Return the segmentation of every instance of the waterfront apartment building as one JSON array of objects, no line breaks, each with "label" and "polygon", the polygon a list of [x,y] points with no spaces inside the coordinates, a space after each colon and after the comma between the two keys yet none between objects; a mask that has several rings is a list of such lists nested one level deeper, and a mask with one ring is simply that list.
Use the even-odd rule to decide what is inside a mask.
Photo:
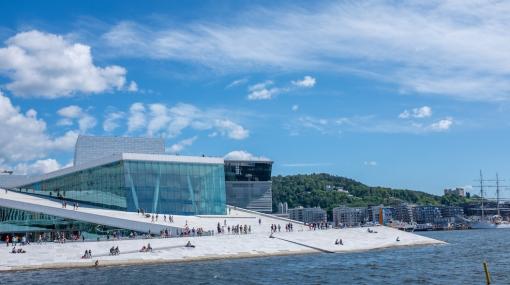
[{"label": "waterfront apartment building", "polygon": [[272,187],[271,174],[273,161],[268,160],[264,160],[224,160],[225,169],[226,197],[228,205],[235,206],[261,212],[268,213],[272,213]]},{"label": "waterfront apartment building", "polygon": [[341,206],[333,209],[333,223],[335,227],[342,226],[346,226],[350,227],[359,226],[369,221],[368,212],[368,208],[355,207],[351,207]]},{"label": "waterfront apartment building", "polygon": [[441,212],[439,208],[439,207],[428,205],[430,206],[417,206],[413,207],[413,218],[415,222],[419,224],[434,223],[435,220],[441,218]]},{"label": "waterfront apartment building", "polygon": [[289,218],[293,220],[300,221],[306,223],[316,223],[327,222],[327,212],[319,207],[307,208],[305,208],[301,206],[296,208],[290,209],[288,209]]},{"label": "waterfront apartment building", "polygon": [[387,224],[391,221],[393,216],[394,208],[385,206],[383,205],[380,205],[376,206],[372,206],[368,208],[368,212],[369,220],[370,222],[377,223],[383,225]]},{"label": "waterfront apartment building", "polygon": [[393,219],[399,221],[407,223],[411,223],[414,221],[413,216],[413,208],[410,204],[403,203],[402,204],[395,206],[393,214]]},{"label": "waterfront apartment building", "polygon": [[440,207],[441,216],[445,218],[449,218],[462,217],[464,216],[464,210],[462,207],[454,206],[442,206],[444,207]]}]

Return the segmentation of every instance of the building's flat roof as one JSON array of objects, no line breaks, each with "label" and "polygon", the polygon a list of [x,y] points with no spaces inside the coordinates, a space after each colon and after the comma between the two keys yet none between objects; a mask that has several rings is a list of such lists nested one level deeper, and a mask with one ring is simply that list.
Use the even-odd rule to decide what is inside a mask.
[{"label": "building's flat roof", "polygon": [[229,159],[224,159],[225,163],[260,163],[273,164],[273,161],[269,160],[262,160],[264,159],[257,160],[259,159],[253,160],[247,160],[233,159],[235,160]]},{"label": "building's flat roof", "polygon": [[223,158],[215,157],[189,156],[168,155],[158,154],[123,153],[111,155],[102,158],[65,168],[52,172],[36,176],[29,177],[23,184],[13,185],[10,187],[15,187],[34,183],[40,181],[49,179],[61,176],[83,170],[123,160],[128,161],[140,161],[163,162],[184,163],[207,164],[224,164]]}]

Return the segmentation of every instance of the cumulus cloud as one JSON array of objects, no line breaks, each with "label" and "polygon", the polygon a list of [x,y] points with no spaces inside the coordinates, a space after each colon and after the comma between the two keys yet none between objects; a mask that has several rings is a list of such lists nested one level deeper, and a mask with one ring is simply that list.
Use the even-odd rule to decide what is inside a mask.
[{"label": "cumulus cloud", "polygon": [[99,67],[94,65],[90,46],[72,42],[59,35],[32,30],[27,32],[21,32],[10,38],[5,43],[6,47],[0,48],[0,74],[5,75],[10,81],[4,86],[16,96],[51,98],[68,97],[78,93],[98,93],[123,88],[126,81],[126,70],[122,67],[114,65]]},{"label": "cumulus cloud", "polygon": [[248,100],[267,100],[271,99],[276,95],[284,91],[280,88],[274,87],[271,86],[274,84],[273,81],[266,81],[264,82],[258,83],[253,85],[248,88],[249,93],[247,97]]},{"label": "cumulus cloud", "polygon": [[427,128],[431,130],[432,131],[441,132],[448,131],[454,123],[453,119],[451,118],[445,118],[433,123]]},{"label": "cumulus cloud", "polygon": [[314,87],[316,83],[316,79],[314,77],[310,76],[306,76],[301,80],[292,81],[292,84],[296,86],[301,87],[309,88]]},{"label": "cumulus cloud", "polygon": [[237,151],[232,151],[228,153],[224,156],[224,159],[229,160],[251,160],[266,161],[270,161],[270,159],[262,156],[256,156],[244,150],[235,150]]},{"label": "cumulus cloud", "polygon": [[399,118],[405,119],[410,118],[426,118],[432,116],[432,109],[428,106],[424,106],[419,108],[414,108],[410,110],[404,110],[400,115],[399,113]]},{"label": "cumulus cloud", "polygon": [[127,90],[131,92],[135,92],[138,91],[138,86],[136,82],[135,81],[131,81],[127,88]]},{"label": "cumulus cloud", "polygon": [[26,161],[43,158],[50,152],[56,150],[72,150],[79,132],[73,130],[67,132],[63,135],[58,137],[52,137],[46,133],[47,126],[45,121],[37,117],[37,113],[34,109],[30,109],[23,113],[19,107],[14,106],[9,98],[0,93],[0,164],[21,161]]},{"label": "cumulus cloud", "polygon": [[159,135],[167,137],[175,137],[181,134],[183,130],[189,128],[200,131],[212,131],[217,135],[222,135],[232,139],[241,140],[249,137],[249,131],[244,127],[228,118],[224,111],[211,109],[212,110],[203,110],[193,105],[181,103],[171,106],[159,103],[152,104],[134,103],[130,108],[130,116],[128,120],[128,131],[145,130],[148,136],[154,136]]},{"label": "cumulus cloud", "polygon": [[180,153],[185,148],[192,145],[196,140],[199,137],[195,136],[190,138],[182,140],[177,143],[173,144],[170,148],[167,149],[167,152],[174,154]]},{"label": "cumulus cloud", "polygon": [[71,105],[60,109],[56,112],[63,118],[56,123],[60,125],[69,126],[73,125],[73,120],[77,120],[80,132],[84,133],[88,130],[92,128],[97,124],[97,120],[86,112],[80,107],[75,105]]},{"label": "cumulus cloud", "polygon": [[61,165],[54,159],[46,159],[42,160],[38,160],[32,163],[21,163],[16,165],[14,169],[14,171],[18,174],[34,175],[47,173],[55,171],[60,169]]},{"label": "cumulus cloud", "polygon": [[128,127],[128,132],[132,132],[138,130],[142,128],[146,125],[145,110],[143,103],[135,103],[130,106],[129,112]]},{"label": "cumulus cloud", "polygon": [[366,166],[370,166],[373,167],[377,166],[377,162],[375,161],[364,161],[364,165]]},{"label": "cumulus cloud", "polygon": [[119,121],[123,119],[125,117],[125,113],[123,112],[111,112],[106,115],[104,120],[103,123],[103,130],[107,132],[112,132],[118,128],[119,126],[120,128],[120,123]]},{"label": "cumulus cloud", "polygon": [[397,83],[403,92],[417,92],[473,100],[510,100],[510,83],[507,79],[510,73],[510,56],[506,47],[510,46],[510,20],[508,16],[510,1],[457,1],[417,1],[336,1],[315,5],[308,9],[287,6],[274,9],[253,9],[232,18],[227,22],[198,20],[183,26],[173,25],[165,26],[123,21],[114,26],[102,37],[117,55],[163,59],[199,64],[214,69],[240,71],[262,69],[294,71],[327,70],[367,76],[372,79]]}]

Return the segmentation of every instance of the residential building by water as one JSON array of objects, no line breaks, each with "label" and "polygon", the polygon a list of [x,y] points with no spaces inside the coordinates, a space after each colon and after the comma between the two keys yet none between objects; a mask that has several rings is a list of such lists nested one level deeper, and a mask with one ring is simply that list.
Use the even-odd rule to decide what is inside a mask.
[{"label": "residential building by water", "polygon": [[393,219],[403,222],[407,223],[411,223],[414,221],[413,216],[413,207],[410,205],[406,203],[402,203],[396,206],[395,205],[395,209],[393,213]]},{"label": "residential building by water", "polygon": [[289,218],[293,220],[301,221],[305,223],[315,223],[326,222],[327,220],[327,212],[319,207],[308,208],[300,207],[296,207],[298,208],[288,209]]},{"label": "residential building by water", "polygon": [[438,206],[415,206],[412,208],[413,214],[413,219],[416,223],[420,224],[433,223],[436,219],[441,218],[441,212]]},{"label": "residential building by water", "polygon": [[363,207],[351,207],[341,206],[333,209],[333,224],[337,227],[342,225],[350,227],[359,226],[365,223],[369,220],[368,213],[368,209]]},{"label": "residential building by water", "polygon": [[377,206],[372,206],[368,208],[369,220],[371,222],[380,224],[384,225],[388,223],[392,220],[394,209],[395,208],[385,206],[383,205],[379,205]]}]

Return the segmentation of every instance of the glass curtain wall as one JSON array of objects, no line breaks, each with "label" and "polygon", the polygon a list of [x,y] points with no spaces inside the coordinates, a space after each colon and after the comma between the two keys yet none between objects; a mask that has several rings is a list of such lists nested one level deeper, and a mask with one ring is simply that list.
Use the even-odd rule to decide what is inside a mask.
[{"label": "glass curtain wall", "polygon": [[225,167],[226,181],[271,181],[272,162],[266,162],[244,161],[225,161]]},{"label": "glass curtain wall", "polygon": [[51,179],[45,180],[29,185],[21,187],[21,191],[50,197],[70,201],[82,202],[105,208],[127,210],[126,195],[124,188],[124,177],[122,161],[112,163],[83,170]]},{"label": "glass curtain wall", "polygon": [[128,193],[128,210],[142,209],[147,212],[158,213],[170,213],[182,215],[221,214],[226,214],[224,171],[222,164],[165,163],[161,162],[137,161],[125,161],[124,165],[126,176],[125,186]]},{"label": "glass curtain wall", "polygon": [[140,161],[120,161],[80,171],[21,187],[20,191],[70,201],[75,201],[106,208],[130,211],[136,211],[141,208],[147,212],[185,215],[216,214],[226,214],[224,164],[210,164]]},{"label": "glass curtain wall", "polygon": [[87,239],[99,236],[110,235],[114,233],[122,234],[127,236],[132,231],[90,223],[83,222],[45,214],[4,207],[0,207],[0,236],[4,241],[6,235],[14,236],[15,235],[25,236],[31,241],[37,240],[39,235],[45,233],[44,237],[51,241],[56,238],[57,235],[61,234],[65,235],[67,239],[77,238],[83,235],[87,236]]}]

